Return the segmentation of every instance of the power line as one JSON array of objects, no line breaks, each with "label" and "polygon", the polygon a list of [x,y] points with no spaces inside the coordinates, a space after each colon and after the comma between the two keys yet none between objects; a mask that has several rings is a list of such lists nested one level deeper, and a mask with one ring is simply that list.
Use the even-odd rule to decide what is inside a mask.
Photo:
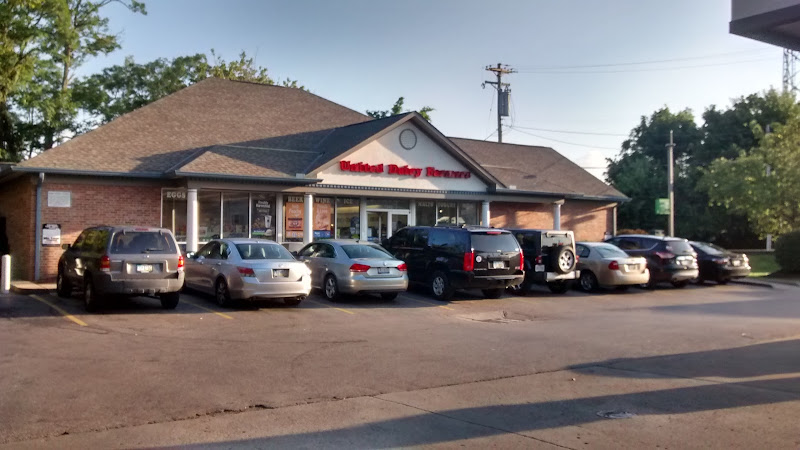
[{"label": "power line", "polygon": [[538,74],[603,74],[622,73],[674,71],[679,70],[723,66],[759,62],[774,60],[774,58],[761,58],[755,59],[720,63],[670,67],[620,70],[594,70],[590,71],[580,70],[575,71],[561,70],[520,70],[519,73]]},{"label": "power line", "polygon": [[535,137],[542,139],[558,142],[564,144],[577,146],[596,149],[615,150],[619,150],[618,148],[598,146],[588,145],[571,142],[560,140],[538,135],[521,130],[519,127],[508,127],[512,130]]},{"label": "power line", "polygon": [[606,136],[625,137],[629,137],[629,134],[606,133],[599,132],[577,131],[562,130],[550,129],[537,128],[527,127],[515,125],[515,128],[538,131],[553,132],[557,133],[574,134],[589,135]]},{"label": "power line", "polygon": [[569,69],[592,68],[610,67],[653,64],[671,62],[685,61],[703,59],[710,59],[738,54],[755,53],[765,53],[771,49],[755,49],[751,50],[715,54],[700,56],[655,60],[651,60],[632,62],[614,63],[587,65],[559,66],[523,66],[521,70],[554,70]]}]

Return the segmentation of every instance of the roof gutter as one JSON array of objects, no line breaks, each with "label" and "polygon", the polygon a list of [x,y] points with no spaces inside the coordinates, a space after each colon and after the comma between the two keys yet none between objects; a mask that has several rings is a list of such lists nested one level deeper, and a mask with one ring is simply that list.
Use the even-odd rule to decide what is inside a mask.
[{"label": "roof gutter", "polygon": [[10,169],[14,172],[37,173],[44,173],[54,175],[94,176],[105,177],[149,178],[150,179],[165,178],[165,174],[160,172],[123,172],[101,171],[96,171],[69,169],[43,168],[14,166]]},{"label": "roof gutter", "polygon": [[631,201],[630,197],[606,196],[595,196],[591,195],[559,193],[535,191],[500,188],[493,189],[490,189],[490,192],[505,195],[530,195],[546,197],[551,197],[559,199],[583,200],[596,201],[604,201],[622,203]]}]

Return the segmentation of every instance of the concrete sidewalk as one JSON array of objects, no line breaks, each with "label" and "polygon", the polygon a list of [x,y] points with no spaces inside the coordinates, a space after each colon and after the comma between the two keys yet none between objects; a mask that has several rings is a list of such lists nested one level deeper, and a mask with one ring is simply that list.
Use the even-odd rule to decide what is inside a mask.
[{"label": "concrete sidewalk", "polygon": [[56,291],[56,282],[41,282],[19,281],[11,281],[11,292],[14,293],[27,295],[30,294],[41,294]]}]

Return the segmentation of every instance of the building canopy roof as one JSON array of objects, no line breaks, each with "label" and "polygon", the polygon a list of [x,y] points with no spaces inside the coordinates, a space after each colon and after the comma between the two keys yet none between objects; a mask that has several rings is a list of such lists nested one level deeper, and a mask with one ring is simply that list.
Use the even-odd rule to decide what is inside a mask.
[{"label": "building canopy roof", "polygon": [[446,137],[416,113],[408,113],[377,120],[300,89],[215,79],[207,79],[120,117],[113,121],[17,165],[13,171],[162,178],[187,177],[206,177],[314,183],[313,174],[339,157],[407,122],[411,121],[437,142],[443,149],[460,160],[497,192],[547,195],[615,201],[627,199],[622,193],[607,185],[550,148],[488,142]]}]

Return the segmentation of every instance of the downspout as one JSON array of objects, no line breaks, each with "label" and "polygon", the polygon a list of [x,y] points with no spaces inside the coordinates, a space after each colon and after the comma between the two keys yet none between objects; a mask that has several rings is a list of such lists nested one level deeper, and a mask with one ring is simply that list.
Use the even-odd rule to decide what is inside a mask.
[{"label": "downspout", "polygon": [[45,178],[45,174],[40,172],[37,180],[35,208],[35,231],[34,254],[34,281],[40,281],[40,269],[42,230],[42,186]]}]

